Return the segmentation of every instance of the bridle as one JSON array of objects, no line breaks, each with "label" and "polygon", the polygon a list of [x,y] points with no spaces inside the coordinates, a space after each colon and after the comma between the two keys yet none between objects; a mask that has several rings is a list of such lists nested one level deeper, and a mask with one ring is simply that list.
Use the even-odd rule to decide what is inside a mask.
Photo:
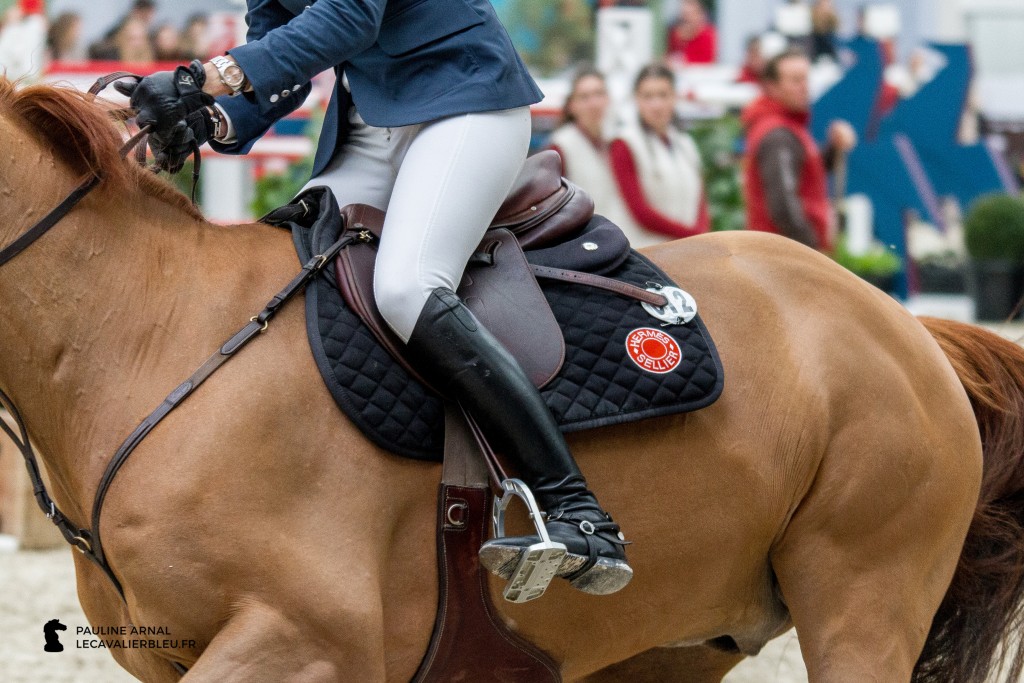
[{"label": "bridle", "polygon": [[[8,412],[14,420],[17,431],[0,418],[0,428],[5,432],[22,454],[26,462],[36,501],[47,517],[56,525],[67,542],[87,555],[91,552],[88,533],[72,524],[67,516],[57,508],[47,491],[41,476],[35,452],[29,440],[24,422],[12,399],[0,389],[0,403]],[[84,198],[103,181],[99,174],[90,174],[51,211],[7,246],[0,250],[0,268],[19,255],[68,215]],[[134,149],[140,149],[144,163],[145,143],[149,130],[148,126],[130,137],[118,151],[122,160]],[[133,78],[141,80],[140,76],[126,72],[117,72],[101,78],[90,88],[89,94],[95,96],[112,83],[123,78]]]},{"label": "bridle", "polygon": [[[102,182],[102,176],[95,174],[91,174],[64,198],[62,202],[9,245],[0,251],[0,268],[25,250],[61,220],[94,189]],[[124,159],[134,149],[138,148],[141,152],[141,159],[144,164],[146,147],[144,143],[151,129],[147,126],[128,139],[119,150],[120,157]],[[88,90],[89,94],[95,96],[112,83],[123,78],[133,78],[141,80],[140,76],[126,72],[117,72],[101,78]],[[120,118],[125,114],[114,114]]]},{"label": "bridle", "polygon": [[[254,316],[187,379],[171,392],[164,400],[123,442],[109,463],[100,481],[94,500],[90,529],[75,524],[56,505],[48,493],[40,472],[37,456],[30,442],[25,423],[11,398],[0,389],[0,405],[7,410],[15,423],[16,429],[0,418],[0,426],[22,454],[32,483],[34,496],[40,508],[57,527],[65,540],[99,567],[110,580],[124,601],[124,589],[105,558],[100,537],[100,517],[104,500],[110,485],[120,468],[149,432],[221,366],[250,341],[267,329],[271,319],[279,309],[330,263],[344,247],[359,239],[356,233],[345,233],[323,253],[312,257],[295,277]],[[0,252],[0,268],[16,257],[57,224],[102,181],[101,175],[91,174],[66,196],[60,204]],[[147,126],[128,139],[119,151],[123,159],[135,148],[140,163],[145,164],[145,143],[149,130]],[[88,93],[94,96],[115,81],[124,78],[142,79],[137,74],[118,72],[98,79]],[[194,145],[193,202],[200,163],[198,145]],[[292,206],[282,208],[284,221],[298,219]],[[179,662],[170,662],[181,675],[188,670]]]}]

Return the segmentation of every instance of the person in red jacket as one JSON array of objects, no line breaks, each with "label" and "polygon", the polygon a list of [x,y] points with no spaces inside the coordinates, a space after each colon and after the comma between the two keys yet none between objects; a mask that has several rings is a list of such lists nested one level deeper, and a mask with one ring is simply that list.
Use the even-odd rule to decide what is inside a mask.
[{"label": "person in red jacket", "polygon": [[835,121],[830,128],[827,149],[822,154],[809,131],[810,111],[809,71],[811,62],[801,50],[787,50],[769,61],[763,74],[764,94],[748,106],[742,117],[747,130],[745,164],[745,186],[748,214],[748,228],[781,234],[823,251],[830,251],[833,246],[833,213],[830,205],[827,183],[827,167],[856,144],[856,134],[846,121]]},{"label": "person in red jacket", "polygon": [[716,62],[717,48],[717,35],[715,27],[710,21],[707,10],[699,0],[682,0],[679,19],[669,27],[667,39],[667,57],[673,61],[680,61],[687,64],[708,64]]}]

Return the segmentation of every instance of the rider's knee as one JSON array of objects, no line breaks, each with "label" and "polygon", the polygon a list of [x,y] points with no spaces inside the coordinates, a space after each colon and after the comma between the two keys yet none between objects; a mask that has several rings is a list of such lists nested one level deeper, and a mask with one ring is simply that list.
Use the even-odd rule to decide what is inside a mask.
[{"label": "rider's knee", "polygon": [[405,341],[410,336],[420,312],[426,300],[426,296],[413,277],[403,277],[399,278],[375,278],[374,291],[376,302],[381,315],[390,327]]}]

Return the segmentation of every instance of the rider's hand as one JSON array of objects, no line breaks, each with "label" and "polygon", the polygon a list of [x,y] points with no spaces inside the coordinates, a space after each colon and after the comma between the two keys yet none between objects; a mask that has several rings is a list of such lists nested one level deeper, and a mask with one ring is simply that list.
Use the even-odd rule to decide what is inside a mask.
[{"label": "rider's hand", "polygon": [[154,163],[156,167],[172,174],[179,172],[197,145],[196,137],[192,129],[182,120],[173,127],[165,131],[152,133],[149,138],[149,144],[154,156]]},{"label": "rider's hand", "polygon": [[[118,82],[114,84],[117,90],[130,98],[132,108],[137,111],[137,122],[140,127],[152,126],[151,134],[169,140],[173,137],[171,131],[193,114],[213,105],[213,98],[202,90],[207,76],[200,60],[195,60],[187,67],[181,66],[173,71],[158,72],[144,78],[137,82]],[[197,121],[188,122],[189,128],[197,128]]]}]

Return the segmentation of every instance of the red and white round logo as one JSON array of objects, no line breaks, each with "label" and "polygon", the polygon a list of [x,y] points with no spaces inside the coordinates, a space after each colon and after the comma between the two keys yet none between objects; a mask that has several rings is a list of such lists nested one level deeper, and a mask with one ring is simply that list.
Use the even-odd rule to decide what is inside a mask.
[{"label": "red and white round logo", "polygon": [[682,358],[682,351],[676,340],[669,335],[659,330],[652,328],[640,328],[630,332],[626,340],[626,347],[628,355],[641,369],[656,374],[665,374],[674,370],[680,365]]}]

